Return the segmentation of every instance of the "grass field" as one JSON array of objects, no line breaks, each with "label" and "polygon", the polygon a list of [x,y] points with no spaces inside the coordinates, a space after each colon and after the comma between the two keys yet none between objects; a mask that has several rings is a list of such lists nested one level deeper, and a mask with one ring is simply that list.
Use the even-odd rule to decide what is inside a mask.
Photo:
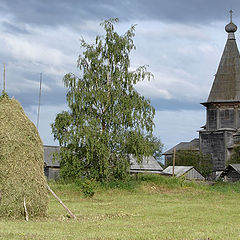
[{"label": "grass field", "polygon": [[63,184],[51,183],[51,186],[62,199],[65,204],[77,215],[78,220],[73,220],[68,217],[62,206],[50,195],[49,218],[45,219],[31,220],[28,223],[23,220],[8,220],[4,219],[0,220],[0,239],[22,239],[26,240],[31,239],[41,240],[48,239],[52,240],[81,239],[90,239],[94,240],[101,239],[167,239],[178,240],[182,239],[193,240],[222,239],[227,240],[240,239],[240,184],[217,184],[213,186],[201,185],[194,183],[186,183],[181,180],[156,176],[142,176],[139,181],[131,180],[125,183],[118,182],[111,185],[98,186],[96,193],[92,199],[84,198],[77,184]]}]

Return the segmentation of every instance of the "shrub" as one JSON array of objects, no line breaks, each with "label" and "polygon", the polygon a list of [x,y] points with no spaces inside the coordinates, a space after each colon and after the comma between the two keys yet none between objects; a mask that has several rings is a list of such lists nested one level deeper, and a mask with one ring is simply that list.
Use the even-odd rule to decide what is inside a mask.
[{"label": "shrub", "polygon": [[96,188],[96,182],[93,180],[86,179],[82,179],[82,180],[77,181],[77,183],[81,188],[81,190],[85,197],[90,198],[92,198],[94,196]]}]

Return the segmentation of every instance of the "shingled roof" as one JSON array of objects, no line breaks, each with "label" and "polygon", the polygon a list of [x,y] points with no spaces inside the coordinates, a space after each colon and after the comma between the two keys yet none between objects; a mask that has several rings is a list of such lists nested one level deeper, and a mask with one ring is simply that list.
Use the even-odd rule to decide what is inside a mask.
[{"label": "shingled roof", "polygon": [[[185,179],[194,180],[204,180],[204,177],[192,166],[175,166],[174,169],[174,175],[177,177],[185,176],[187,178]],[[163,170],[162,174],[165,175],[172,175],[173,173],[173,166],[168,166],[167,168]]]},{"label": "shingled roof", "polygon": [[207,103],[203,103],[203,105],[213,102],[231,102],[240,101],[240,57],[235,37],[234,33],[237,29],[237,25],[233,24],[231,19],[231,21],[225,28],[226,32],[228,32],[228,38],[223,52],[213,84],[208,98]]},{"label": "shingled roof", "polygon": [[163,169],[157,161],[153,156],[143,157],[143,159],[142,163],[138,163],[136,158],[132,155],[130,155],[130,171],[131,173],[138,172],[153,172],[157,173],[163,170]]},{"label": "shingled roof", "polygon": [[222,178],[225,174],[226,175],[227,172],[232,168],[233,169],[240,174],[240,164],[229,164],[221,174]]},{"label": "shingled roof", "polygon": [[200,139],[196,138],[194,139],[189,142],[182,142],[178,144],[170,149],[163,153],[163,155],[166,155],[173,154],[174,149],[175,147],[176,151],[181,150],[188,150],[199,151],[199,140]]}]

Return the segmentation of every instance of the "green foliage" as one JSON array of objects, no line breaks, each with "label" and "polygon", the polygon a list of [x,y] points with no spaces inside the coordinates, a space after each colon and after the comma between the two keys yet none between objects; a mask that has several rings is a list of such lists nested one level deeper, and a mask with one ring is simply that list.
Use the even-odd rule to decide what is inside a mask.
[{"label": "green foliage", "polygon": [[52,187],[58,191],[67,191],[82,192],[86,198],[90,196],[92,191],[94,194],[110,190],[116,190],[114,189],[122,190],[130,192],[135,192],[142,191],[141,186],[146,185],[152,185],[159,186],[171,189],[176,189],[184,187],[202,188],[202,185],[194,182],[195,181],[187,181],[183,178],[170,177],[164,176],[157,174],[148,174],[143,173],[136,175],[130,175],[125,179],[114,179],[110,181],[101,182],[97,182],[93,180],[85,179],[79,179],[72,181],[60,179],[60,180],[56,182],[54,181],[49,183]]},{"label": "green foliage", "polygon": [[213,191],[214,191],[230,194],[234,193],[238,193],[239,195],[240,191],[240,181],[234,182],[224,182],[220,181],[218,182],[212,186],[211,186],[210,190]]},{"label": "green foliage", "polygon": [[161,151],[161,142],[152,136],[153,124],[153,120],[155,112],[154,108],[150,105],[150,100],[146,99],[138,94],[134,88],[134,84],[146,78],[150,80],[152,74],[148,72],[146,66],[140,66],[134,71],[130,71],[130,52],[135,49],[133,38],[135,34],[135,26],[133,26],[123,35],[119,35],[114,29],[114,25],[119,19],[110,19],[101,24],[105,30],[105,37],[97,36],[94,44],[88,44],[85,40],[81,39],[81,46],[84,52],[79,56],[78,63],[78,67],[80,71],[79,77],[71,73],[66,74],[64,78],[64,84],[68,88],[67,99],[69,110],[58,114],[52,126],[53,137],[58,140],[61,147],[61,176],[66,179],[75,179],[83,176],[88,178],[102,181],[113,179],[122,179],[126,178],[129,167],[129,160],[128,153],[134,153],[140,162],[144,155],[151,155],[156,148],[159,154]]},{"label": "green foliage", "polygon": [[161,161],[163,146],[164,146],[159,138],[155,136],[152,136],[152,137],[149,142],[150,142],[151,146],[150,148],[152,152],[151,155],[153,155],[153,156],[160,164],[163,168],[163,166],[160,161]]},{"label": "green foliage", "polygon": [[[121,180],[115,179],[111,181],[103,182],[97,182],[93,181],[93,185],[95,194],[106,193],[110,190],[116,189],[135,193],[138,192],[142,193],[143,190],[142,187],[147,185],[152,186],[152,185],[165,188],[172,189],[181,189],[191,188],[195,190],[206,190],[210,192],[221,193],[225,193],[229,194],[236,193],[240,193],[240,181],[232,183],[226,182],[217,182],[213,184],[209,184],[208,182],[190,181],[183,178],[170,177],[157,174],[146,174],[142,173],[137,176],[133,175],[128,176],[127,179]],[[56,181],[49,182],[49,184],[54,190],[59,191],[67,191],[78,192],[82,190],[82,183],[87,179],[81,179],[73,181],[65,181],[61,180],[56,182]]]},{"label": "green foliage", "polygon": [[110,189],[121,189],[126,190],[132,192],[136,190],[140,182],[135,176],[128,176],[126,179],[122,180],[115,179],[111,181],[101,183],[101,185],[100,187],[105,190]]},{"label": "green foliage", "polygon": [[192,184],[189,182],[185,181],[185,179],[184,178],[180,178],[164,176],[159,175],[155,174],[142,174],[141,176],[140,174],[138,181],[144,183],[144,182],[152,184],[153,183],[158,186],[163,186],[170,189],[179,188],[186,186],[190,186]]},{"label": "green foliage", "polygon": [[205,177],[211,173],[213,168],[212,164],[212,160],[210,155],[207,155],[200,152],[188,150],[180,150],[176,152],[176,165],[183,166],[194,166],[196,170],[197,170]]},{"label": "green foliage", "polygon": [[96,183],[95,181],[91,179],[92,180],[88,179],[81,179],[77,181],[77,185],[79,185],[85,197],[90,198],[92,198],[94,196],[96,188]]},{"label": "green foliage", "polygon": [[148,156],[153,156],[156,160],[160,161],[162,154],[163,145],[160,140],[160,139],[155,136],[145,134],[133,131],[127,131],[126,134],[126,151],[129,153],[134,155],[138,161],[139,162],[141,162],[141,156],[145,155]]},{"label": "green foliage", "polygon": [[240,146],[237,146],[233,148],[233,152],[229,160],[227,161],[227,165],[231,164],[240,163]]}]

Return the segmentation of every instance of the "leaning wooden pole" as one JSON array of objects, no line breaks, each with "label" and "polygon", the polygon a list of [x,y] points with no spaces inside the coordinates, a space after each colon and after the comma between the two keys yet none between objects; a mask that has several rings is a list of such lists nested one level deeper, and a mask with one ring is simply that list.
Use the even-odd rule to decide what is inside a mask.
[{"label": "leaning wooden pole", "polygon": [[77,218],[71,211],[62,201],[54,192],[49,186],[48,184],[47,187],[48,189],[52,194],[59,202],[66,210],[70,215],[72,218],[77,219]]},{"label": "leaning wooden pole", "polygon": [[174,178],[175,175],[175,171],[174,173],[175,167],[175,162],[176,152],[176,148],[174,148],[173,157],[173,164],[172,175]]}]

